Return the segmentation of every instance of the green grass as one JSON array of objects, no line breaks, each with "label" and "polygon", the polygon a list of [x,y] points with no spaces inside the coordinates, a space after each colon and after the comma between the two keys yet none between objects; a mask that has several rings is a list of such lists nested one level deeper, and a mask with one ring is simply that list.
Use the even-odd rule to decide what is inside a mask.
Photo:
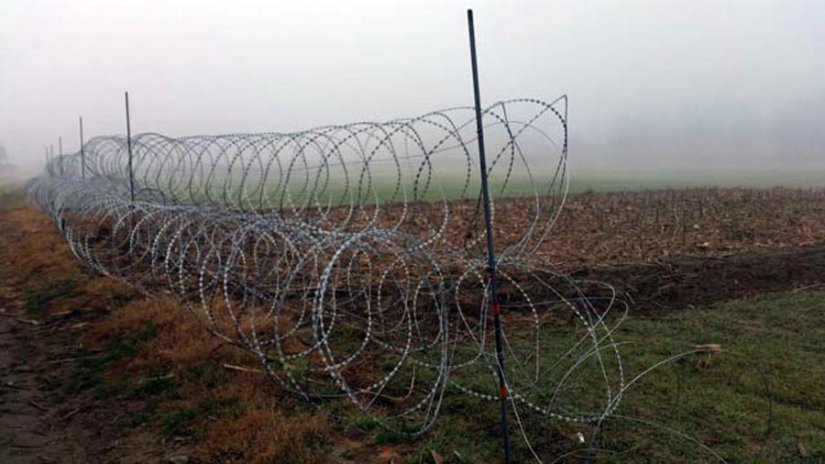
[{"label": "green grass", "polygon": [[768,294],[755,300],[733,301],[698,310],[679,311],[663,317],[632,320],[623,327],[624,341],[634,341],[625,352],[631,373],[654,363],[664,355],[686,351],[699,344],[719,344],[724,352],[690,356],[663,367],[641,381],[630,392],[619,414],[633,419],[611,421],[605,429],[603,446],[619,448],[645,442],[643,449],[662,461],[682,460],[701,451],[695,444],[660,427],[640,426],[636,419],[653,422],[693,437],[730,462],[752,461],[769,462],[797,459],[799,443],[813,457],[825,460],[825,305],[825,292]]},{"label": "green grass", "polygon": [[176,393],[177,383],[174,378],[166,375],[141,380],[135,388],[131,391],[129,396],[132,398],[145,398],[157,396],[168,398],[173,397]]},{"label": "green grass", "polygon": [[824,187],[825,172],[816,169],[808,171],[776,170],[750,170],[746,169],[706,171],[702,170],[655,171],[640,169],[631,170],[623,169],[574,169],[571,176],[570,193],[578,193],[587,191],[606,192],[713,187],[732,187],[765,188],[780,186],[793,188]]},{"label": "green grass", "polygon": [[[103,378],[108,367],[114,363],[135,355],[138,345],[152,339],[156,336],[156,328],[149,324],[128,331],[113,339],[107,346],[106,350],[99,354],[92,354],[83,348],[76,349],[72,356],[79,359],[76,369],[62,387],[65,394],[75,394],[86,389],[93,389],[94,396],[99,399],[123,393],[131,389],[121,381],[108,385]],[[163,378],[157,378],[161,385],[138,385],[131,395],[146,396],[162,386],[167,387]],[[169,389],[164,387],[160,393],[164,393]]]},{"label": "green grass", "polygon": [[[314,171],[308,176],[293,175],[287,185],[280,184],[279,179],[271,177],[266,184],[265,206],[279,208],[311,206],[318,202],[323,206],[355,203],[374,204],[398,203],[403,200],[428,202],[461,199],[476,199],[480,192],[480,181],[476,166],[471,171],[471,180],[465,189],[466,171],[462,161],[458,166],[449,162],[433,165],[432,171],[425,171],[417,178],[417,165],[402,167],[402,190],[396,190],[397,174],[394,168],[384,165],[371,166],[370,176],[361,177],[362,167],[358,162],[349,167],[349,183],[345,182],[341,171],[335,171],[328,179]],[[570,180],[569,192],[573,194],[591,191],[606,192],[714,187],[737,187],[766,188],[778,186],[805,188],[813,186],[825,186],[825,172],[821,170],[802,171],[780,170],[680,170],[608,169],[578,168],[574,166],[566,173]],[[546,193],[555,172],[555,165],[538,163],[532,166],[533,186],[523,166],[518,164],[511,173],[505,190],[501,190],[508,171],[503,164],[497,168],[490,179],[490,191],[494,198],[532,196],[535,192]],[[235,171],[231,176],[221,174],[213,177],[208,197],[221,203],[226,186],[230,203],[237,207],[240,201],[244,207],[258,207],[261,199],[261,191],[256,189],[258,178],[248,180],[244,187],[247,197],[241,189],[241,174]],[[196,190],[194,194],[196,202],[205,202],[208,194],[202,189]],[[181,196],[189,201],[189,192],[180,191]]]},{"label": "green grass", "polygon": [[205,362],[201,363],[195,364],[188,368],[187,373],[189,379],[207,388],[212,388],[217,386],[227,378],[226,369],[221,369],[212,363]]},{"label": "green grass", "polygon": [[236,418],[241,416],[245,412],[245,407],[239,398],[209,399],[200,400],[195,406],[179,409],[170,413],[161,419],[161,425],[163,432],[166,437],[184,436],[193,433],[192,429],[192,425],[199,417],[211,417],[224,418],[231,417]]},{"label": "green grass", "polygon": [[[749,300],[725,302],[696,310],[679,310],[656,316],[632,317],[621,326],[618,335],[628,381],[659,361],[693,350],[695,345],[720,344],[722,352],[692,354],[668,363],[646,375],[630,388],[615,415],[604,424],[592,445],[602,451],[590,454],[594,462],[714,462],[717,455],[728,462],[819,462],[825,459],[825,292],[776,293]],[[418,449],[416,462],[430,462],[429,450],[469,462],[494,462],[501,458],[497,403],[482,403],[466,395],[447,395],[439,421],[431,432],[416,441],[379,429],[372,431],[361,422],[359,428],[373,434],[375,443],[405,443]],[[562,452],[585,446],[574,439],[579,430],[589,438],[594,429],[530,414],[522,407],[519,411],[533,445],[543,460],[551,461]],[[513,423],[514,462],[527,462],[531,457],[517,428]],[[548,329],[548,340],[564,346],[565,329]],[[585,396],[599,390],[584,388],[578,395]],[[582,379],[585,386],[592,380]]]},{"label": "green grass", "polygon": [[35,316],[40,315],[43,309],[52,301],[56,299],[72,295],[75,291],[77,287],[77,283],[73,280],[66,280],[33,289],[27,288],[24,297],[24,308],[27,314],[31,316]]}]

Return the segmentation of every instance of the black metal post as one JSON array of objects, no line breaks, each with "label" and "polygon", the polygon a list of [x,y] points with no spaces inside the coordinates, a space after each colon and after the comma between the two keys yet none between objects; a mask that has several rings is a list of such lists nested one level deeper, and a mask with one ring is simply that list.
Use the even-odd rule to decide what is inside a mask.
[{"label": "black metal post", "polygon": [[59,157],[58,155],[59,165],[59,171],[61,176],[65,175],[64,174],[63,161],[64,161],[62,157],[63,156],[62,145],[62,136],[58,136],[58,149]]},{"label": "black metal post", "polygon": [[484,143],[480,92],[472,10],[468,8],[467,13],[474,92],[474,97],[481,180],[482,196],[486,233],[486,239],[488,255],[488,270],[490,281],[490,305],[494,319],[497,367],[504,452],[505,456],[505,463],[509,464],[511,460],[508,419],[508,393],[504,365],[502,330],[500,314],[500,306],[498,298],[496,261],[493,235],[492,218]]},{"label": "black metal post", "polygon": [[80,144],[81,168],[82,178],[85,179],[86,166],[85,163],[84,141],[83,128],[83,123],[82,116],[79,116],[79,124]]},{"label": "black metal post", "polygon": [[132,152],[131,137],[130,120],[129,103],[129,99],[128,90],[125,93],[126,125],[127,127],[127,138],[128,160],[129,179],[130,189],[130,200],[134,203],[134,190],[133,167]]}]

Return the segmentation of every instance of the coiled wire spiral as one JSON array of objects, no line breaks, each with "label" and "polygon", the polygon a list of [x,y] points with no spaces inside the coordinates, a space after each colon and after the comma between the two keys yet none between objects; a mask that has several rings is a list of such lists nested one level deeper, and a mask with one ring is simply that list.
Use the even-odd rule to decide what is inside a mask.
[{"label": "coiled wire spiral", "polygon": [[[498,395],[490,318],[487,313],[486,255],[473,108],[451,108],[407,119],[328,126],[295,133],[238,134],[173,138],[150,132],[132,138],[133,201],[126,138],[121,136],[96,137],[85,144],[85,173],[80,153],[57,157],[27,186],[30,197],[53,218],[77,258],[96,271],[152,286],[168,286],[211,333],[251,352],[282,387],[307,400],[347,396],[355,406],[386,426],[417,435],[433,425],[445,396],[464,395],[496,402]],[[549,103],[531,98],[497,102],[483,111],[502,301],[508,383],[515,414],[598,424],[617,408],[626,389],[622,361],[613,334],[625,308],[613,297],[587,298],[571,279],[530,258],[551,231],[564,203],[567,190],[567,97]],[[547,328],[569,318],[565,337]],[[506,221],[497,221],[496,207],[508,209]]]}]

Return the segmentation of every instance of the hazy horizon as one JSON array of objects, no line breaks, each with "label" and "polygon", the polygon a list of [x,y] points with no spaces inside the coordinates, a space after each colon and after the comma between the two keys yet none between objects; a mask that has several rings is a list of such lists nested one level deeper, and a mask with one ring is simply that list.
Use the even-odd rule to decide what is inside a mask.
[{"label": "hazy horizon", "polygon": [[124,133],[123,90],[130,90],[133,133],[157,132],[173,136],[235,132],[294,131],[321,125],[412,116],[435,109],[472,104],[465,8],[475,9],[483,102],[526,96],[551,100],[564,93],[570,96],[570,164],[573,172],[670,172],[751,173],[824,171],[825,67],[818,48],[825,38],[825,3],[810,0],[784,1],[491,2],[315,2],[309,3],[164,1],[80,2],[68,6],[55,1],[6,1],[0,23],[0,140],[13,162],[32,169],[44,162],[44,148],[62,136],[64,153],[78,149],[77,116],[84,115],[85,137]]}]

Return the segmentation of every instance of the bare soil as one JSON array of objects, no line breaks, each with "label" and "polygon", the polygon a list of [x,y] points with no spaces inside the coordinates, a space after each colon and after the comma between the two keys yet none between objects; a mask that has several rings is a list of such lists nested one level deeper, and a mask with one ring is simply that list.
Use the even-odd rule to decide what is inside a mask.
[{"label": "bare soil", "polygon": [[691,308],[726,300],[748,298],[762,293],[820,288],[825,287],[825,246],[788,247],[760,252],[750,252],[738,253],[723,257],[682,257],[654,263],[607,266],[584,267],[572,273],[573,278],[593,280],[609,283],[628,297],[634,314],[655,314],[662,311]]}]

